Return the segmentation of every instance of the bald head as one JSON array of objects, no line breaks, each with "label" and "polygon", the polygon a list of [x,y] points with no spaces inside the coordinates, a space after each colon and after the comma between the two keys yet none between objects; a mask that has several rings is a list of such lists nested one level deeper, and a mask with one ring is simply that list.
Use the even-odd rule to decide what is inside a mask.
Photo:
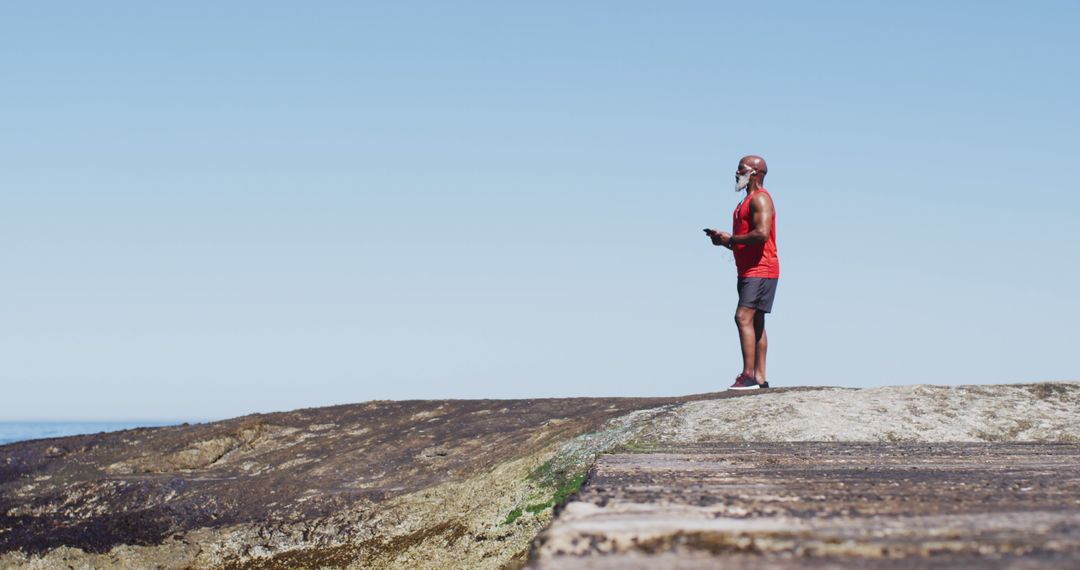
[{"label": "bald head", "polygon": [[754,155],[749,155],[742,158],[739,163],[739,171],[750,170],[757,171],[753,178],[758,178],[762,181],[768,170],[766,162],[762,157]]}]

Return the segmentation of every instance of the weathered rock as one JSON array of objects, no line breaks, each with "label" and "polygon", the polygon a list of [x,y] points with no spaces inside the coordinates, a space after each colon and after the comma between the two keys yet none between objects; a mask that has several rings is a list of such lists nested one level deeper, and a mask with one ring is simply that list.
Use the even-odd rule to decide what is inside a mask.
[{"label": "weathered rock", "polygon": [[828,388],[812,391],[774,391],[749,399],[691,402],[673,409],[660,416],[648,430],[653,441],[673,443],[728,441],[774,442],[797,441],[972,442],[1080,442],[1080,382],[1017,385],[983,385],[949,386],[916,385],[861,389]]},{"label": "weathered rock", "polygon": [[892,443],[713,443],[657,447],[646,453],[605,455],[598,461],[587,484],[537,540],[531,567],[538,569],[662,568],[1078,568],[1080,559],[1080,444]]},{"label": "weathered rock", "polygon": [[[493,568],[523,562],[530,542],[550,521],[551,507],[575,489],[598,455],[613,449],[718,442],[802,440],[884,442],[855,448],[858,462],[900,453],[893,441],[1080,441],[1080,385],[1059,383],[1023,386],[906,387],[865,390],[772,390],[765,393],[723,393],[681,398],[415,401],[371,403],[250,416],[221,422],[23,442],[0,447],[0,567],[55,568]],[[817,512],[811,495],[797,495],[767,508],[806,509],[812,521],[830,521],[846,515]],[[1016,511],[1017,520],[1054,529],[1057,524],[1022,505]],[[815,459],[814,443],[783,448],[794,458]],[[1015,563],[1035,568],[1053,559],[1022,557]],[[828,568],[836,560],[823,555],[801,561]],[[980,448],[993,469],[998,447]],[[647,554],[631,550],[619,559],[623,565]],[[648,563],[664,562],[670,554],[662,549]],[[785,468],[784,457],[772,455],[776,470]],[[606,564],[607,557],[589,557],[590,564]],[[731,498],[731,516],[744,506]],[[1068,529],[1058,543],[1070,548]],[[762,559],[744,556],[748,568]],[[587,507],[578,501],[567,516]]]},{"label": "weathered rock", "polygon": [[[601,430],[608,421],[631,412],[704,398],[731,397],[722,394],[680,398],[402,401],[378,402],[248,416],[227,421],[15,443],[0,447],[0,567],[67,565],[98,568],[254,568],[385,567],[407,563],[419,567],[497,567],[524,555],[529,542],[548,520],[551,509],[521,510],[559,482],[529,476],[559,449],[579,435]],[[590,450],[589,462],[602,447],[584,444],[570,447]],[[607,447],[623,440],[604,440]]]}]

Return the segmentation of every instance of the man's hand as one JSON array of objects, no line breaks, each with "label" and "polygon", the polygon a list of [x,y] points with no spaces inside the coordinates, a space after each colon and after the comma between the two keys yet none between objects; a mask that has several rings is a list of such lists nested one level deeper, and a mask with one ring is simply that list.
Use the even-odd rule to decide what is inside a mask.
[{"label": "man's hand", "polygon": [[717,246],[721,246],[730,248],[731,246],[730,239],[731,241],[731,234],[713,229],[705,229],[704,231],[707,236],[711,238],[713,244]]}]

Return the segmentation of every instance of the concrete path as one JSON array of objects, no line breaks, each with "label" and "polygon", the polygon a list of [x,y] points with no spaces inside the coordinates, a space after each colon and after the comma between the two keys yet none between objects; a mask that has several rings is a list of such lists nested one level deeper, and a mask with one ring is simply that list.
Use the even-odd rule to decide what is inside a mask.
[{"label": "concrete path", "polygon": [[1080,444],[938,444],[842,443],[720,443],[676,446],[601,457],[579,495],[565,507],[535,543],[529,567],[540,569],[719,568],[980,568],[1080,568]]}]

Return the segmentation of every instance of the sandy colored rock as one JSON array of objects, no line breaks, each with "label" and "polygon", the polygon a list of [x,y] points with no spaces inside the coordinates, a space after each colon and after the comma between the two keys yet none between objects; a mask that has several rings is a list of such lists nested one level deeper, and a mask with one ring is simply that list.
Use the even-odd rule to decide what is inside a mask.
[{"label": "sandy colored rock", "polygon": [[804,441],[961,442],[1008,442],[1013,441],[1080,442],[1080,383],[1045,383],[1027,385],[949,386],[917,385],[856,390],[837,388],[798,392],[770,392],[751,399],[701,401],[684,404],[661,417],[650,430],[654,441],[671,443],[725,441],[771,442]]}]

